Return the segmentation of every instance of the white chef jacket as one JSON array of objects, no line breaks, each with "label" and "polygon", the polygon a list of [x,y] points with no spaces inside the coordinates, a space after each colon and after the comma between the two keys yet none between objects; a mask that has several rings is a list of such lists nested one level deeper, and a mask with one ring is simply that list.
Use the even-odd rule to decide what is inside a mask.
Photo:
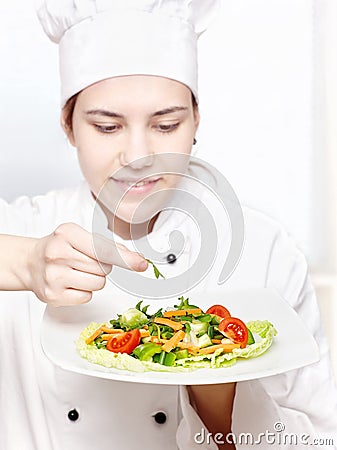
[{"label": "white chef jacket", "polygon": [[[40,327],[45,305],[29,292],[1,292],[0,297],[0,341],[1,345],[0,376],[0,450],[90,450],[101,448],[132,450],[136,448],[142,450],[184,450],[217,449],[214,442],[198,444],[193,437],[205,426],[190,404],[185,387],[140,384],[107,380],[67,372],[53,365],[45,356],[40,346]],[[267,430],[273,431],[274,422],[282,422],[287,432],[334,439],[334,446],[316,448],[337,448],[337,394],[330,367],[327,343],[321,329],[318,309],[313,288],[308,278],[305,259],[279,224],[260,213],[244,207],[245,227],[245,244],[241,259],[233,275],[225,284],[226,288],[249,288],[274,287],[283,296],[302,318],[319,345],[321,358],[319,362],[301,369],[270,377],[238,383],[233,408],[233,433],[237,434],[250,432],[257,436]],[[56,191],[35,198],[21,197],[11,204],[0,200],[0,233],[39,237],[49,234],[61,223],[74,222],[91,232],[94,203],[87,182],[75,188]],[[198,246],[194,245],[193,226],[178,213],[172,212],[160,215],[150,236],[153,242],[163,250],[169,232],[177,228],[187,238],[183,253],[174,264],[165,266],[165,275],[169,276],[184,271],[194,259]],[[208,292],[224,288],[216,284],[225,257],[220,252],[211,271],[192,292]],[[222,211],[217,211],[211,200],[207,204],[215,216],[224,249],[228,248],[228,225]],[[103,291],[110,300],[119,289],[108,281]],[[279,446],[263,443],[255,448],[293,448],[291,444]],[[154,416],[159,411],[166,415],[166,423],[156,423]],[[78,414],[77,420],[70,420],[67,413],[75,409]],[[237,444],[237,448],[254,448],[243,445]]]}]

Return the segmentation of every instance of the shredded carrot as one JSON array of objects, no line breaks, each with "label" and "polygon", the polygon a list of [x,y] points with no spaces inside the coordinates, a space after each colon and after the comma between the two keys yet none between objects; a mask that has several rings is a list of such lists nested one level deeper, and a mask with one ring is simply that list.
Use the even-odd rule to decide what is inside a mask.
[{"label": "shredded carrot", "polygon": [[181,330],[183,326],[182,324],[166,318],[161,318],[157,317],[154,319],[154,323],[155,323],[168,326],[172,328],[177,331],[177,330]]},{"label": "shredded carrot", "polygon": [[168,318],[171,317],[178,316],[182,316],[196,314],[202,314],[202,310],[199,308],[190,308],[192,309],[177,310],[165,311],[163,314],[163,316]]},{"label": "shredded carrot", "polygon": [[124,330],[120,329],[114,329],[104,326],[102,326],[101,329],[104,333],[108,333],[112,334],[124,332]]},{"label": "shredded carrot", "polygon": [[188,349],[188,352],[195,356],[197,356],[200,354],[198,353],[200,349],[199,347],[192,347]]},{"label": "shredded carrot", "polygon": [[183,316],[187,314],[187,311],[185,310],[172,310],[170,311],[166,311],[163,313],[164,317],[168,317],[167,318],[174,316]]},{"label": "shredded carrot", "polygon": [[141,329],[140,332],[140,336],[141,338],[150,336],[150,332],[147,330]]},{"label": "shredded carrot", "polygon": [[147,330],[149,328],[148,325],[144,325],[143,328]]},{"label": "shredded carrot", "polygon": [[102,326],[100,326],[94,333],[85,340],[86,344],[90,344],[93,341],[101,334],[102,330]]},{"label": "shredded carrot", "polygon": [[201,309],[199,308],[192,308],[190,309],[186,309],[187,314],[191,315],[193,314],[198,315],[196,314],[201,314],[203,313]]},{"label": "shredded carrot", "polygon": [[176,346],[184,349],[193,348],[193,347],[196,348],[200,348],[196,346],[194,346],[192,342],[179,342]]},{"label": "shredded carrot", "polygon": [[182,349],[187,349],[191,352],[196,352],[200,350],[200,348],[196,346],[195,346],[191,343],[182,342],[178,342],[176,346]]},{"label": "shredded carrot", "polygon": [[215,344],[221,344],[222,343],[220,339],[211,339],[212,343]]},{"label": "shredded carrot", "polygon": [[169,352],[174,348],[175,348],[180,341],[184,338],[185,334],[185,332],[181,330],[179,330],[173,335],[171,339],[170,339],[162,346],[162,350]]},{"label": "shredded carrot", "polygon": [[110,339],[111,339],[117,335],[117,333],[112,334],[110,333],[106,334],[102,334],[101,337],[102,340],[107,341]]},{"label": "shredded carrot", "polygon": [[208,347],[202,348],[199,350],[199,354],[208,354],[213,353],[218,349],[222,349],[224,353],[225,352],[230,352],[235,348],[239,348],[240,346],[240,344],[219,344],[217,345],[210,346]]}]

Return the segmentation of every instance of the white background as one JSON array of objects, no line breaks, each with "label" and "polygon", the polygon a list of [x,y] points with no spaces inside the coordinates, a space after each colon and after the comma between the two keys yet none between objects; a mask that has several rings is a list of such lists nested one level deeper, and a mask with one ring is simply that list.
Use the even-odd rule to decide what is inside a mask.
[{"label": "white background", "polygon": [[[200,38],[200,106],[202,121],[198,134],[197,155],[211,162],[224,173],[233,186],[242,202],[264,211],[281,221],[295,238],[308,259],[319,296],[324,318],[332,344],[337,340],[336,283],[336,259],[337,202],[335,145],[337,141],[333,117],[337,117],[336,63],[337,45],[337,2],[333,0],[223,0],[222,10],[210,30]],[[48,41],[37,21],[32,2],[23,0],[0,1],[0,61],[1,67],[0,100],[1,145],[0,150],[0,196],[9,201],[22,194],[32,195],[67,185],[76,185],[81,178],[74,149],[68,145],[59,125],[59,87],[57,63],[57,46]]]}]

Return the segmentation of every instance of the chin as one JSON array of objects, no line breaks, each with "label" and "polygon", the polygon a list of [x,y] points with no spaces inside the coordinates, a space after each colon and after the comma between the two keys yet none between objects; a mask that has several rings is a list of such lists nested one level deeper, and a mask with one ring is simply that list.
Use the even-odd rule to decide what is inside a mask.
[{"label": "chin", "polygon": [[152,218],[158,211],[158,209],[148,208],[144,208],[139,204],[137,205],[131,205],[134,207],[128,207],[128,205],[120,205],[117,212],[116,216],[121,220],[127,223],[131,224],[135,224],[135,225],[149,222]]}]

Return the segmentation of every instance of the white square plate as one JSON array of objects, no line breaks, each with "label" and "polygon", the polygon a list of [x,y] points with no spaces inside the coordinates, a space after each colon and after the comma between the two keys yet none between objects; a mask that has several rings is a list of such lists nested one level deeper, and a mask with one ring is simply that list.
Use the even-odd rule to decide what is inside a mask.
[{"label": "white square plate", "polygon": [[[41,343],[46,356],[56,365],[66,370],[86,375],[115,380],[143,383],[177,385],[210,384],[248,380],[275,375],[311,364],[319,360],[319,352],[317,344],[300,318],[284,299],[279,296],[275,291],[267,289],[253,289],[237,291],[221,291],[223,293],[207,294],[207,302],[204,295],[193,295],[190,299],[191,304],[200,305],[203,309],[214,304],[222,304],[231,312],[232,316],[237,317],[246,322],[253,320],[268,320],[274,325],[278,332],[270,349],[264,354],[256,358],[248,359],[238,359],[236,364],[230,367],[214,369],[198,369],[194,371],[181,373],[149,372],[139,373],[105,367],[91,363],[80,357],[75,348],[74,342],[78,337],[80,333],[91,321],[100,322],[107,322],[130,307],[135,305],[135,300],[123,294],[119,295],[115,302],[110,299],[98,297],[85,305],[66,307],[47,307],[44,316],[41,333]],[[163,302],[153,301],[149,312],[155,312],[159,307],[163,306]],[[172,306],[178,301],[166,301],[165,306]]]}]

